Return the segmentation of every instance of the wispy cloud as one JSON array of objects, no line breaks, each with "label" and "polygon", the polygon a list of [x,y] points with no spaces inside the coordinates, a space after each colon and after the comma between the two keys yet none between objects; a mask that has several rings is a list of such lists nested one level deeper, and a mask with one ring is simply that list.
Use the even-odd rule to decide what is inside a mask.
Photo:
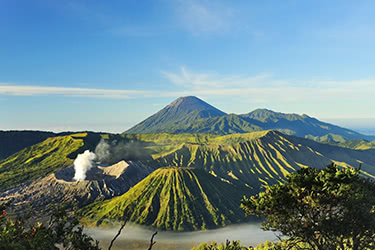
[{"label": "wispy cloud", "polygon": [[270,105],[275,107],[283,105],[290,107],[309,107],[310,110],[314,110],[314,107],[325,105],[327,110],[335,110],[331,113],[340,113],[345,114],[345,109],[349,108],[353,110],[357,110],[358,114],[362,112],[366,113],[364,109],[375,105],[375,101],[373,95],[375,92],[375,79],[361,79],[350,81],[324,80],[301,80],[279,79],[269,74],[261,74],[253,76],[247,75],[223,75],[215,73],[197,73],[189,70],[185,67],[181,67],[178,72],[169,72],[163,71],[162,75],[172,83],[176,85],[180,86],[184,89],[183,93],[205,97],[214,97],[239,98],[249,104],[266,106]]},{"label": "wispy cloud", "polygon": [[233,15],[233,10],[227,6],[223,6],[222,3],[214,2],[203,1],[189,0],[179,0],[177,7],[177,15],[182,25],[186,30],[194,35],[208,34],[217,33],[223,33],[231,28],[231,22]]},{"label": "wispy cloud", "polygon": [[[179,72],[173,72],[161,71],[161,74],[171,82],[174,84],[182,86],[186,88],[199,89],[210,88],[214,87],[221,88],[242,87],[252,85],[257,85],[262,84],[263,87],[266,83],[270,84],[272,75],[267,73],[260,74],[255,76],[233,75],[224,75],[213,72],[205,72],[201,73],[193,72],[189,70],[185,67],[180,67]],[[276,81],[272,79],[272,84],[276,84]]]},{"label": "wispy cloud", "polygon": [[164,91],[160,90],[151,90],[145,91],[130,89],[111,89],[56,87],[25,85],[0,84],[0,96],[43,96],[52,95],[72,97],[119,99],[134,98],[150,98],[161,97],[176,98],[182,96],[194,95],[205,99],[218,98],[223,101],[236,100],[244,105],[254,107],[268,107],[272,109],[296,112],[306,112],[310,114],[318,114],[329,118],[342,117],[369,117],[369,108],[375,106],[375,101],[373,97],[375,90],[375,79],[361,79],[350,81],[324,80],[314,80],[302,81],[286,79],[279,79],[270,74],[248,75],[225,75],[212,72],[195,72],[182,66],[177,72],[166,71],[160,72],[171,84],[171,90]]},{"label": "wispy cloud", "polygon": [[0,95],[25,96],[32,96],[55,95],[77,97],[105,98],[122,99],[130,98],[140,96],[146,97],[152,93],[148,91],[131,90],[111,89],[80,88],[58,87],[41,86],[29,85],[19,85],[1,84],[0,82]]}]

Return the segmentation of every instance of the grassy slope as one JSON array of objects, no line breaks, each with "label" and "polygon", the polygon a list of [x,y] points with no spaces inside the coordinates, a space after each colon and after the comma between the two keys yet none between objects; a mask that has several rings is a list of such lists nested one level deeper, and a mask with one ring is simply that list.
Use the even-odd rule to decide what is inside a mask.
[{"label": "grassy slope", "polygon": [[82,213],[85,219],[89,221],[93,220],[98,225],[105,223],[109,219],[121,220],[124,212],[133,221],[140,224],[149,225],[165,230],[194,230],[214,228],[232,223],[244,221],[245,217],[243,212],[239,207],[240,201],[243,196],[249,194],[250,190],[244,187],[235,187],[199,169],[175,168],[159,168],[158,169],[123,195],[103,202],[97,202],[85,208]]},{"label": "grassy slope", "polygon": [[202,134],[158,134],[122,135],[126,137],[144,141],[153,142],[154,146],[149,147],[152,152],[154,160],[146,163],[157,167],[168,166],[184,166],[202,168],[231,182],[239,182],[248,184],[256,189],[262,184],[270,184],[278,182],[290,172],[305,166],[324,167],[334,160],[344,166],[357,166],[362,163],[362,169],[374,176],[375,155],[370,151],[357,151],[314,142],[306,139],[285,135],[275,131],[261,131],[252,133],[225,135],[225,136]]},{"label": "grassy slope", "polygon": [[0,161],[0,189],[7,189],[28,181],[30,181],[42,177],[55,170],[71,165],[77,154],[82,152],[87,149],[93,149],[101,137],[98,135],[83,133],[48,138],[42,142],[26,148],[12,155],[5,159]]}]

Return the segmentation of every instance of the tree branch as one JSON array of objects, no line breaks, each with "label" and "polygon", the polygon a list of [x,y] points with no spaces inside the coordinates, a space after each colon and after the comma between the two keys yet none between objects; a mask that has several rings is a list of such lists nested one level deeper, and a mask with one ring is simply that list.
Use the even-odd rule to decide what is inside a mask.
[{"label": "tree branch", "polygon": [[115,236],[112,240],[108,248],[108,250],[112,250],[111,249],[115,241],[121,233],[121,232],[125,226],[127,222],[127,220],[124,220],[122,225],[121,226],[119,230]]},{"label": "tree branch", "polygon": [[154,238],[157,234],[157,230],[152,236],[150,242],[150,244],[148,250],[152,250],[153,245],[157,242],[154,242]]}]

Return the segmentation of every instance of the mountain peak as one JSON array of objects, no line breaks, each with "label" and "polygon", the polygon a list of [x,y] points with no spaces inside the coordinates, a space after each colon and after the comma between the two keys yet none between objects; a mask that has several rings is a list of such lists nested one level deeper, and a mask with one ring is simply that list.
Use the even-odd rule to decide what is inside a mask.
[{"label": "mountain peak", "polygon": [[178,124],[187,124],[198,120],[204,118],[209,118],[223,116],[227,114],[198,98],[194,96],[184,96],[186,97],[181,97],[169,104],[161,110],[145,120],[135,126],[127,131],[127,133],[146,133],[171,132],[177,132],[172,129],[179,127]]},{"label": "mountain peak", "polygon": [[168,108],[173,108],[177,109],[181,111],[183,110],[190,111],[195,111],[210,110],[221,115],[225,115],[225,113],[219,110],[211,105],[200,99],[194,96],[187,96],[183,97],[180,97],[165,107]]}]

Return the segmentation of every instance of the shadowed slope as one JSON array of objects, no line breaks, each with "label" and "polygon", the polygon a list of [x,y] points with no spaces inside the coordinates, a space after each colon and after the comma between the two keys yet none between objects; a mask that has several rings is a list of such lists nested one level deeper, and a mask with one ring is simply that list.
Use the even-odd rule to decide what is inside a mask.
[{"label": "shadowed slope", "polygon": [[204,171],[198,169],[169,167],[158,169],[123,195],[104,202],[98,202],[83,209],[82,214],[85,220],[96,223],[96,225],[104,224],[110,220],[122,220],[124,212],[130,220],[140,224],[149,225],[165,230],[196,230],[214,228],[232,223],[240,222],[245,220],[245,216],[243,212],[239,207],[240,201],[244,195],[249,194],[250,190],[244,187],[239,187],[226,183]]}]

